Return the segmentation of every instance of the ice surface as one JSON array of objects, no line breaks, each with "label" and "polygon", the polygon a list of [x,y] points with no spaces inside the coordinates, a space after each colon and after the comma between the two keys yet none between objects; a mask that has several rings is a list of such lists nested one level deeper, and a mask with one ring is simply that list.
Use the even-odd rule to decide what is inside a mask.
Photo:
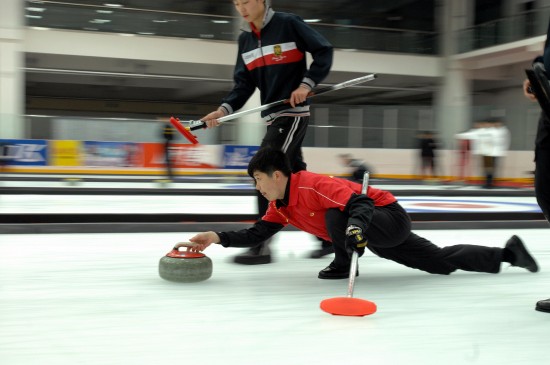
[{"label": "ice surface", "polygon": [[354,297],[375,301],[379,312],[367,317],[332,316],[319,309],[320,300],[347,294],[347,280],[319,280],[316,275],[332,258],[308,259],[308,252],[319,245],[314,238],[302,232],[280,232],[273,243],[275,262],[269,265],[241,266],[229,262],[241,250],[214,246],[205,252],[214,262],[213,276],[207,281],[196,283],[171,283],[158,277],[158,261],[177,242],[187,240],[194,233],[0,235],[0,361],[1,365],[150,364],[240,364],[391,365],[518,364],[543,365],[550,359],[550,314],[534,311],[536,300],[550,298],[548,229],[508,230],[487,230],[417,231],[441,246],[458,243],[502,246],[511,234],[519,234],[538,261],[542,271],[535,274],[504,264],[499,275],[458,272],[448,276],[431,275],[367,254],[359,260],[360,274],[355,283]]}]

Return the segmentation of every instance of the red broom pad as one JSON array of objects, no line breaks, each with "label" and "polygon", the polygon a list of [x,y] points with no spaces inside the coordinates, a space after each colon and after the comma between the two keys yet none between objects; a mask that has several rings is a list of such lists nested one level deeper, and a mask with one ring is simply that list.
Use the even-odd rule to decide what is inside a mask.
[{"label": "red broom pad", "polygon": [[182,125],[181,124],[177,118],[171,117],[170,119],[170,123],[188,140],[193,144],[197,144],[199,143],[196,137],[187,129]]},{"label": "red broom pad", "polygon": [[370,315],[376,312],[377,308],[376,303],[366,300],[357,298],[347,297],[336,297],[328,299],[322,301],[320,305],[321,309],[326,312],[334,315],[353,316],[363,316]]},{"label": "red broom pad", "polygon": [[[363,316],[372,314],[376,312],[377,308],[375,303],[363,299],[353,298],[353,293],[358,261],[358,254],[355,250],[352,255],[350,269],[348,288],[348,293],[347,297],[337,297],[323,300],[320,305],[321,310],[334,315],[353,316]],[[364,175],[362,189],[362,194],[367,194],[369,178],[369,173],[367,170]]]}]

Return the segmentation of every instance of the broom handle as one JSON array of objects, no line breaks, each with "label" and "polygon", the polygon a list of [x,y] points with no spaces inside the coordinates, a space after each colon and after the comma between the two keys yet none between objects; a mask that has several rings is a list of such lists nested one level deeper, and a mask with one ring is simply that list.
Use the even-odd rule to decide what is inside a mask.
[{"label": "broom handle", "polygon": [[[350,269],[348,287],[348,296],[349,298],[353,297],[354,286],[357,269],[358,263],[358,259],[359,257],[357,251],[354,250],[352,254]],[[361,194],[367,194],[369,179],[370,175],[368,171],[365,171],[363,179]]]},{"label": "broom handle", "polygon": [[354,285],[356,275],[358,260],[358,253],[355,251],[353,251],[351,262],[349,278],[348,287],[348,295],[346,295],[350,298],[353,297]]},{"label": "broom handle", "polygon": [[[310,92],[307,97],[307,99],[352,86],[373,80],[377,77],[376,74],[370,74],[353,79],[337,84],[326,87],[319,90]],[[290,99],[285,99],[277,101],[254,108],[238,112],[221,117],[216,120],[220,123],[234,119],[242,116],[269,109],[273,107],[290,103]],[[188,121],[190,131],[206,128],[206,122],[199,120]]]}]

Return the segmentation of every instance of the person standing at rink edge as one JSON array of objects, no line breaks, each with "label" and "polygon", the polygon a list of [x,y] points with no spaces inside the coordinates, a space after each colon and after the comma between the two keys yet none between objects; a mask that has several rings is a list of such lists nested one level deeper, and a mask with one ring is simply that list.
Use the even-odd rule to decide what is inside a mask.
[{"label": "person standing at rink edge", "polygon": [[[538,122],[537,133],[535,139],[535,159],[535,179],[534,177],[536,199],[546,219],[550,222],[550,117],[542,110]],[[550,70],[550,25],[549,23],[543,56],[535,58],[534,63],[543,63],[546,70]],[[532,92],[529,80],[525,79],[523,85],[523,91],[525,96],[532,101],[536,101],[536,97]],[[541,300],[536,303],[535,309],[542,312],[550,312],[550,297],[549,299]]]},{"label": "person standing at rink edge", "polygon": [[[261,117],[267,121],[267,129],[260,147],[270,146],[282,150],[289,158],[293,173],[306,169],[301,147],[308,126],[310,113],[307,97],[311,90],[327,76],[332,65],[333,55],[333,47],[322,35],[310,27],[297,15],[274,11],[265,0],[233,0],[235,7],[246,23],[243,28],[238,40],[238,55],[234,72],[234,86],[231,92],[223,99],[220,107],[202,118],[208,129],[219,125],[218,119],[241,108],[258,88],[260,92],[261,104],[265,104],[289,98],[289,104],[277,106],[262,112]],[[234,260],[236,263],[253,265],[271,263],[269,241],[259,242],[246,252],[236,256]],[[320,257],[333,252],[332,245],[323,240],[321,249],[312,253],[312,257]],[[258,205],[259,217],[263,216],[267,209],[268,201],[258,193]],[[311,54],[313,60],[308,70],[306,62],[306,52]]]},{"label": "person standing at rink edge", "polygon": [[504,248],[465,244],[440,247],[412,232],[410,216],[390,192],[368,186],[367,194],[361,194],[362,185],[345,179],[321,175],[306,171],[291,173],[288,160],[283,152],[269,148],[263,148],[258,151],[249,163],[248,173],[255,181],[257,190],[270,201],[266,214],[251,227],[244,230],[218,233],[211,231],[197,234],[188,240],[196,244],[190,251],[202,251],[212,244],[220,244],[225,247],[248,247],[267,239],[289,224],[333,243],[335,250],[335,258],[329,266],[319,272],[318,279],[344,279],[349,277],[351,254],[356,250],[360,257],[367,248],[378,256],[412,268],[435,274],[447,275],[457,270],[491,273],[498,273],[503,262],[534,272],[538,272],[538,265],[528,252],[520,238],[514,235],[507,242]]},{"label": "person standing at rink edge", "polygon": [[173,167],[172,150],[171,152],[172,146],[172,141],[174,140],[176,132],[175,128],[168,122],[163,122],[161,134],[164,141],[163,145],[164,151],[166,172],[168,180],[174,180]]},{"label": "person standing at rink edge", "polygon": [[481,164],[485,181],[484,188],[490,189],[494,187],[494,183],[497,173],[497,169],[500,164],[500,160],[506,155],[510,145],[510,132],[503,122],[502,118],[495,117],[480,121],[475,123],[474,128],[466,132],[455,135],[457,139],[469,139],[473,146],[473,152],[481,157]]},{"label": "person standing at rink edge", "polygon": [[437,179],[436,151],[439,147],[435,137],[434,133],[430,131],[424,131],[418,134],[418,148],[420,152],[420,173],[422,180],[431,179]]}]

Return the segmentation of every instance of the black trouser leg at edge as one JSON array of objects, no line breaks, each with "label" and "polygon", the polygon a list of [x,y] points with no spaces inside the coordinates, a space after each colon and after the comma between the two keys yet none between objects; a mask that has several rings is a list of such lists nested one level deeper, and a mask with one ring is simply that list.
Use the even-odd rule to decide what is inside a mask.
[{"label": "black trouser leg at edge", "polygon": [[535,182],[535,191],[537,202],[547,220],[550,221],[550,150],[544,150],[536,149]]},{"label": "black trouser leg at edge", "polygon": [[[535,145],[535,191],[537,202],[543,213],[547,221],[550,221],[550,121],[542,111],[539,121],[537,135]],[[536,303],[536,310],[543,312],[550,312],[550,297],[549,299],[541,300]]]},{"label": "black trouser leg at edge", "polygon": [[534,178],[536,199],[538,204],[546,218],[550,223],[550,119],[542,112],[539,119],[536,139],[535,144],[535,176]]}]

